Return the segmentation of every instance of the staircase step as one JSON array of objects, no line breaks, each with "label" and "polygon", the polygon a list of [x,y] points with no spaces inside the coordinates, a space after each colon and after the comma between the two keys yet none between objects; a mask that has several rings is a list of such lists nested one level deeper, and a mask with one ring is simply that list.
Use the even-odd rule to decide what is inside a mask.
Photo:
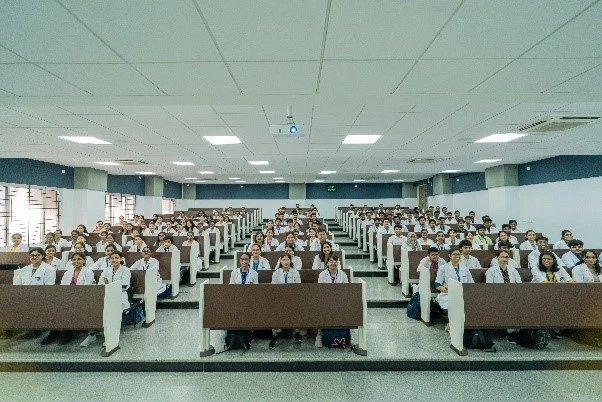
[{"label": "staircase step", "polygon": [[354,270],[353,275],[354,273],[354,277],[385,277],[385,279],[388,275],[388,273],[386,270],[382,270],[374,271],[375,270],[368,271],[364,271]]},{"label": "staircase step", "polygon": [[218,271],[200,271],[202,272],[197,272],[197,278],[207,279],[214,278],[219,278],[220,276],[220,272]]}]

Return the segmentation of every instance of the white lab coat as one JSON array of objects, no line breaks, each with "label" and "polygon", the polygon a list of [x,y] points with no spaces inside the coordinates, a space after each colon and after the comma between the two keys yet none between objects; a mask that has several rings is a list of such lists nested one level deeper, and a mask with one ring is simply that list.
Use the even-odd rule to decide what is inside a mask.
[{"label": "white lab coat", "polygon": [[569,268],[575,267],[574,266],[581,263],[582,261],[571,251],[564,253],[561,259],[566,267]]},{"label": "white lab coat", "polygon": [[399,236],[393,235],[388,238],[387,243],[388,246],[401,245],[401,246],[405,245],[407,241],[407,237],[406,237],[403,235]]},{"label": "white lab coat", "polygon": [[526,250],[530,251],[535,250],[537,249],[537,245],[536,242],[532,243],[531,243],[527,240],[526,240],[520,244],[519,249],[522,250]]},{"label": "white lab coat", "polygon": [[319,275],[318,279],[318,283],[324,283],[331,284],[333,283],[332,278],[335,277],[334,283],[349,283],[349,280],[345,272],[338,268],[337,269],[336,275],[331,275],[330,270],[328,269],[323,270]]},{"label": "white lab coat", "polygon": [[173,244],[168,247],[162,246],[161,246],[156,249],[156,252],[171,252],[178,251],[178,248],[174,245]]},{"label": "white lab coat", "polygon": [[[274,251],[280,252],[284,252],[287,244],[286,242],[283,242],[278,245],[278,246]],[[294,249],[295,247],[295,251],[304,251],[304,249],[303,248],[299,249],[297,244],[295,244]]]},{"label": "white lab coat", "polygon": [[[539,264],[539,260],[540,252],[538,249],[533,251],[528,255],[528,268],[532,269],[537,269]],[[564,263],[560,257],[554,253],[553,253],[556,257],[557,262],[559,267],[565,267]]]},{"label": "white lab coat", "polygon": [[103,270],[107,268],[111,265],[110,262],[110,258],[105,256],[106,257],[100,257],[91,267],[92,270]]},{"label": "white lab coat", "polygon": [[476,257],[469,255],[468,258],[467,258],[462,255],[460,258],[460,266],[465,267],[468,269],[480,269],[482,268],[479,261]]},{"label": "white lab coat", "polygon": [[[531,269],[531,271],[533,276],[531,281],[535,283],[539,283],[547,281],[547,276],[546,272],[541,272],[538,268]],[[558,272],[554,272],[554,277],[556,278],[556,282],[567,282],[571,280],[571,277],[565,269],[560,266]]]},{"label": "white lab coat", "polygon": [[33,270],[33,266],[30,264],[21,269],[19,273],[13,278],[13,285],[55,285],[56,277],[56,273],[55,269],[45,262],[41,262],[40,266],[36,270],[34,274]]},{"label": "white lab coat", "polygon": [[130,270],[139,270],[146,271],[150,269],[157,268],[157,294],[162,294],[167,288],[167,284],[163,283],[162,279],[159,274],[159,261],[151,256],[147,262],[143,259],[138,260],[132,264]]},{"label": "white lab coat", "polygon": [[99,285],[105,285],[105,279],[110,283],[118,281],[121,281],[122,289],[122,308],[126,309],[130,307],[128,299],[127,290],[130,286],[131,280],[131,273],[129,268],[123,265],[120,265],[116,272],[114,272],[112,266],[104,269],[99,279]]},{"label": "white lab coat", "polygon": [[[271,251],[267,249],[263,243],[260,248],[260,251],[265,252]],[[251,243],[247,248],[247,252],[250,253],[251,253],[252,248],[255,243]]]},{"label": "white lab coat", "polygon": [[[449,280],[452,278],[462,283],[474,283],[473,278],[469,270],[466,266],[459,265],[458,275],[456,275],[456,271],[451,263],[446,263],[443,267],[439,267],[436,278],[435,282],[443,286],[448,286]],[[439,293],[436,297],[436,301],[443,309],[448,310],[448,293]]]},{"label": "white lab coat", "polygon": [[267,250],[273,250],[279,246],[279,241],[274,238],[272,238],[271,241],[268,241],[268,239],[264,239],[264,244]]},{"label": "white lab coat", "polygon": [[314,238],[312,241],[308,240],[309,244],[309,251],[320,251],[321,244],[318,238]]},{"label": "white lab coat", "polygon": [[[508,261],[508,264],[509,268],[517,269],[519,268],[518,264],[514,259],[510,257]],[[491,262],[491,267],[498,266],[499,266],[498,258],[496,257],[494,257]]]},{"label": "white lab coat", "polygon": [[560,240],[555,243],[554,244],[552,248],[553,249],[557,250],[558,249],[570,249],[570,248],[564,240]]},{"label": "white lab coat", "polygon": [[301,278],[299,273],[296,268],[290,267],[288,271],[288,275],[284,272],[282,268],[279,268],[274,271],[272,277],[272,284],[280,284],[297,283],[301,283]]},{"label": "white lab coat", "polygon": [[377,234],[394,234],[394,227],[390,226],[389,227],[388,229],[383,226],[381,226],[377,232]]},{"label": "white lab coat", "polygon": [[254,269],[254,260],[252,256],[251,257],[249,262],[249,266],[250,270],[267,270],[271,269],[269,262],[265,257],[259,256],[259,260],[257,262],[257,269]]},{"label": "white lab coat", "polygon": [[[231,272],[230,280],[229,284],[242,284],[241,268],[237,268]],[[249,269],[246,280],[245,284],[258,284],[259,280],[257,272],[251,269]]]},{"label": "white lab coat", "polygon": [[45,262],[54,268],[52,269],[59,270],[63,270],[64,268],[64,264],[62,260],[55,257],[53,257],[52,261],[48,262],[48,261]]},{"label": "white lab coat", "polygon": [[[498,265],[492,265],[486,272],[486,283],[504,283],[503,277],[501,269]],[[518,271],[509,264],[507,267],[507,270],[509,275],[510,283],[522,283],[522,280]]]},{"label": "white lab coat", "polygon": [[418,238],[418,242],[420,246],[429,246],[429,247],[434,245],[433,241],[432,240],[428,238],[425,240],[421,238]]},{"label": "white lab coat", "polygon": [[128,252],[141,252],[141,250],[145,247],[147,247],[146,243],[143,242],[139,248],[136,244],[135,246],[135,244],[131,246],[128,250]]},{"label": "white lab coat", "polygon": [[[302,269],[302,262],[301,258],[297,256],[293,256],[291,262],[291,267],[297,270]],[[279,269],[280,267],[280,262],[278,259],[275,269]]]},{"label": "white lab coat", "polygon": [[[29,247],[27,244],[21,243],[20,243],[13,252],[29,252]],[[8,245],[10,246],[5,247],[3,251],[6,252],[11,252],[12,245]]]},{"label": "white lab coat", "polygon": [[[576,282],[583,283],[594,283],[594,276],[588,268],[584,262],[575,266],[571,271],[572,277]],[[598,277],[598,281],[602,283],[602,273],[597,275]]]},{"label": "white lab coat", "polygon": [[[431,262],[428,256],[422,259],[419,264],[416,271],[420,272],[420,267],[424,267],[430,270]],[[439,257],[438,262],[438,269],[439,269],[448,263],[443,259],[444,258]]]},{"label": "white lab coat", "polygon": [[63,247],[64,248],[71,248],[72,246],[71,242],[65,239],[61,238],[58,242],[56,246],[57,247],[57,251],[61,251]]},{"label": "white lab coat", "polygon": [[[76,285],[91,285],[95,284],[94,273],[90,268],[86,267],[82,267],[80,273],[76,282]],[[72,267],[65,272],[61,280],[61,285],[70,285],[73,277],[74,277],[74,268]]]},{"label": "white lab coat", "polygon": [[158,235],[160,232],[161,231],[156,228],[152,231],[148,228],[147,228],[143,231],[142,235],[145,236],[158,236]]},{"label": "white lab coat", "polygon": [[457,237],[456,236],[454,243],[452,243],[450,238],[446,238],[445,241],[445,243],[451,246],[458,246],[461,240]]},{"label": "white lab coat", "polygon": [[[85,251],[89,253],[92,252],[92,246],[90,246],[90,245],[86,243],[84,246]],[[70,251],[72,252],[76,251],[73,249],[73,245],[72,243],[71,249]]]},{"label": "white lab coat", "polygon": [[[314,257],[314,260],[312,264],[312,269],[319,269],[323,270],[327,268],[327,263],[322,262],[320,259],[320,258],[319,254]],[[340,261],[337,262],[338,268],[341,268]]]}]

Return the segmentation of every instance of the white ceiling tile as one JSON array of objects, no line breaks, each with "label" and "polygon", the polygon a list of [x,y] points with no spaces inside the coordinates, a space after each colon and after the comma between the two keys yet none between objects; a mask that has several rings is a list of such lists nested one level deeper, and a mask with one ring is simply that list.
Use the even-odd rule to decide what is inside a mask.
[{"label": "white ceiling tile", "polygon": [[400,61],[324,61],[322,68],[319,93],[324,94],[389,94],[401,80],[413,64],[413,62],[408,60]]},{"label": "white ceiling tile", "polygon": [[205,63],[198,63],[136,64],[136,68],[141,72],[150,80],[169,95],[212,95],[216,94],[225,95],[231,95],[240,94],[227,69],[223,63],[219,62],[207,62]]},{"label": "white ceiling tile", "polygon": [[517,0],[498,1],[494,0],[469,0],[462,5],[456,14],[425,53],[424,58],[442,58],[447,59],[462,58],[513,58],[518,56],[572,17],[585,7],[584,2],[577,0],[555,1],[552,6],[548,0],[533,0],[529,1]]},{"label": "white ceiling tile", "polygon": [[[595,93],[599,94],[602,87],[602,65],[565,82],[550,89],[549,92],[576,93]],[[594,109],[598,109],[598,113],[602,110],[599,106]]]},{"label": "white ceiling tile", "polygon": [[474,90],[474,92],[487,93],[511,93],[542,92],[600,63],[598,59],[558,59],[554,60],[534,59],[521,59],[516,61],[485,82]]},{"label": "white ceiling tile", "polygon": [[397,91],[399,93],[439,93],[443,94],[452,93],[463,93],[467,92],[486,78],[494,73],[510,62],[506,59],[485,59],[483,60],[420,60],[407,77]]},{"label": "white ceiling tile", "polygon": [[263,129],[267,130],[268,123],[265,114],[261,113],[262,114],[222,114],[220,115],[227,125],[231,127],[243,127],[252,126],[259,127]]},{"label": "white ceiling tile", "polygon": [[382,1],[375,3],[370,1],[356,0],[348,1],[334,1],[332,5],[324,59],[417,59],[441,27],[449,17],[459,2],[458,0],[441,2],[436,0],[422,1]]},{"label": "white ceiling tile", "polygon": [[118,95],[122,96],[133,95],[158,95],[162,93],[159,90],[130,66],[123,64],[48,64],[43,66],[63,79],[64,79],[97,96]]},{"label": "white ceiling tile", "polygon": [[202,136],[221,135],[234,135],[230,128],[226,127],[221,127],[193,126],[189,127],[196,133]]},{"label": "white ceiling tile", "polygon": [[256,63],[250,62],[242,63],[234,62],[229,64],[235,78],[242,90],[244,94],[311,94],[315,93],[319,63],[317,62],[260,62]]},{"label": "white ceiling tile", "polygon": [[107,62],[118,62],[119,58],[108,48],[58,4],[54,2],[30,0],[3,2],[0,29],[0,40],[3,45],[31,61],[36,62],[58,62],[63,63],[82,62],[86,63]]},{"label": "white ceiling tile", "polygon": [[85,95],[85,93],[64,81],[31,64],[0,64],[0,87],[19,96],[52,96]]},{"label": "white ceiling tile", "polygon": [[235,0],[222,0],[218,2],[209,0],[197,0],[208,23],[226,60],[231,61],[316,60],[320,58],[327,2],[320,0],[296,0],[292,1],[266,0],[255,2],[243,2]]},{"label": "white ceiling tile", "polygon": [[222,114],[227,113],[259,114],[263,113],[263,109],[262,109],[261,105],[246,104],[247,105],[213,105],[214,110],[218,113]]},{"label": "white ceiling tile", "polygon": [[26,62],[24,59],[5,49],[1,47],[0,48],[0,63],[21,63]]},{"label": "white ceiling tile", "polygon": [[66,110],[71,113],[79,115],[98,114],[120,114],[108,106],[83,105],[67,105],[65,106],[61,106],[61,108]]},{"label": "white ceiling tile", "polygon": [[0,97],[14,97],[17,96],[13,94],[5,91],[1,89],[0,90]]}]

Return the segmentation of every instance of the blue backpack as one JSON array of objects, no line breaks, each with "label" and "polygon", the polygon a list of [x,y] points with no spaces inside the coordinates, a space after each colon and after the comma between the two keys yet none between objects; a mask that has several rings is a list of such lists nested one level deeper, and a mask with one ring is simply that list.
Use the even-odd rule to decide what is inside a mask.
[{"label": "blue backpack", "polygon": [[350,329],[322,329],[322,346],[330,348],[351,348],[351,336]]},{"label": "blue backpack", "polygon": [[414,319],[418,319],[418,321],[421,317],[420,295],[418,291],[412,295],[412,296],[406,307],[407,311],[407,317]]}]

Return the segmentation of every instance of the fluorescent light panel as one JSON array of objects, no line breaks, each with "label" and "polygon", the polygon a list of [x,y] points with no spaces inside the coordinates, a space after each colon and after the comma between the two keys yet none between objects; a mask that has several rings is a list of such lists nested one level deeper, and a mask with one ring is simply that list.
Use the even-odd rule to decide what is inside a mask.
[{"label": "fluorescent light panel", "polygon": [[283,177],[274,177],[273,180],[283,180]]},{"label": "fluorescent light panel", "polygon": [[327,170],[323,170],[317,174],[324,175],[333,174],[337,173],[337,171]]},{"label": "fluorescent light panel", "polygon": [[80,144],[86,144],[107,145],[111,145],[111,143],[97,138],[96,137],[86,136],[59,136],[58,138],[73,142]]},{"label": "fluorescent light panel", "polygon": [[188,177],[183,179],[187,180],[197,180],[197,178],[195,177]]},{"label": "fluorescent light panel", "polygon": [[180,166],[194,166],[195,164],[191,162],[171,162],[172,164]]},{"label": "fluorescent light panel", "polygon": [[493,163],[501,161],[501,159],[484,159],[480,160],[473,163]]},{"label": "fluorescent light panel", "polygon": [[238,183],[246,183],[246,181],[244,180],[238,180],[234,182]]},{"label": "fluorescent light panel", "polygon": [[260,174],[273,174],[276,172],[274,171],[259,171]]},{"label": "fluorescent light panel", "polygon": [[326,182],[323,180],[318,179],[314,180],[314,183],[322,183]]},{"label": "fluorescent light panel", "polygon": [[345,144],[373,144],[377,141],[383,136],[381,135],[347,135],[343,141],[342,143]]},{"label": "fluorescent light panel", "polygon": [[404,180],[402,179],[394,179],[393,182],[404,182]]},{"label": "fluorescent light panel", "polygon": [[463,171],[461,170],[453,169],[450,169],[442,171],[442,173],[457,173]]},{"label": "fluorescent light panel", "polygon": [[204,180],[197,180],[194,182],[199,183],[205,183],[208,181]]},{"label": "fluorescent light panel", "polygon": [[198,171],[199,174],[214,174],[214,172],[212,171]]},{"label": "fluorescent light panel", "polygon": [[365,180],[363,179],[355,179],[354,182],[365,182]]},{"label": "fluorescent light panel", "polygon": [[229,180],[240,180],[240,178],[238,177],[229,177]]},{"label": "fluorescent light panel", "polygon": [[146,171],[142,171],[140,172],[136,172],[136,174],[143,175],[155,175],[155,173],[154,172]]},{"label": "fluorescent light panel", "polygon": [[381,172],[381,173],[385,174],[390,173],[398,173],[399,171],[400,170],[386,169]]},{"label": "fluorescent light panel", "polygon": [[285,183],[285,181],[283,180],[276,180],[275,183]]},{"label": "fluorescent light panel", "polygon": [[93,162],[96,164],[107,166],[121,166],[121,164],[119,163],[113,162],[107,161],[109,162]]},{"label": "fluorescent light panel", "polygon": [[267,161],[249,161],[248,163],[252,165],[269,165],[269,162]]},{"label": "fluorescent light panel", "polygon": [[211,144],[214,145],[224,145],[239,144],[241,143],[240,139],[236,136],[203,136],[203,138]]},{"label": "fluorescent light panel", "polygon": [[523,133],[520,134],[516,133],[507,133],[505,134],[493,134],[475,141],[475,143],[502,143],[509,142],[528,135],[529,134]]}]

